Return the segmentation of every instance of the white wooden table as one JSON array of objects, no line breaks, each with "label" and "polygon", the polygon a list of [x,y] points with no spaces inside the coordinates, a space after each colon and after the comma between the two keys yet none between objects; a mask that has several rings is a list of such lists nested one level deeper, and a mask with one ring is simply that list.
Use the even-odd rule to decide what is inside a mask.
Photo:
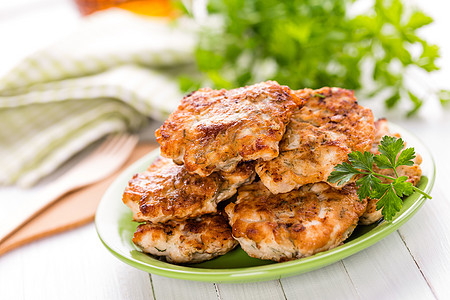
[{"label": "white wooden table", "polygon": [[[431,98],[420,116],[406,120],[394,115],[387,115],[389,119],[414,132],[428,145],[437,163],[437,177],[431,200],[407,223],[396,232],[369,248],[332,265],[309,273],[274,281],[243,284],[216,284],[177,280],[149,274],[133,268],[114,258],[102,245],[92,224],[33,243],[0,257],[0,299],[196,299],[352,299],[450,299],[450,130],[450,111],[439,111]],[[26,55],[64,35],[76,27],[79,17],[71,2],[59,0],[19,0],[0,4],[0,76]],[[440,64],[444,68],[432,77],[434,83],[450,86],[450,20],[448,16],[449,6],[435,0],[418,2],[436,19],[435,24],[424,31],[429,39],[441,45],[443,58]],[[0,188],[0,203],[17,200],[31,192],[7,188]],[[382,111],[369,102],[364,104],[373,108],[379,117]],[[10,200],[11,195],[18,197]]]}]

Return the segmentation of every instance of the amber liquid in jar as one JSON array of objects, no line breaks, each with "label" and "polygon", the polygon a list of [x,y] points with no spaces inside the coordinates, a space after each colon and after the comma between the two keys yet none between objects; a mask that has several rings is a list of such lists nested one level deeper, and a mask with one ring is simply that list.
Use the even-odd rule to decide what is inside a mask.
[{"label": "amber liquid in jar", "polygon": [[171,17],[171,18],[176,16],[176,12],[170,0],[74,0],[81,14],[84,16],[91,14],[97,11],[107,9],[112,7],[116,7],[124,9],[139,14],[151,16]]}]

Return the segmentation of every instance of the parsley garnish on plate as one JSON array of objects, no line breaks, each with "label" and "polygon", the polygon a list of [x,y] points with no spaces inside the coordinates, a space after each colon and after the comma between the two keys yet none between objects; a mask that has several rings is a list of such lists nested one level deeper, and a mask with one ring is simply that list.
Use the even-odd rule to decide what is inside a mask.
[{"label": "parsley garnish on plate", "polygon": [[[367,151],[363,153],[358,150],[348,154],[349,162],[345,162],[336,166],[328,178],[328,182],[340,185],[344,185],[356,176],[358,177],[356,184],[358,197],[362,200],[366,198],[379,199],[376,206],[377,210],[382,209],[382,214],[386,221],[390,221],[401,208],[403,203],[401,197],[411,195],[415,190],[430,200],[431,196],[407,181],[408,176],[399,176],[396,169],[401,165],[411,166],[414,164],[415,152],[414,148],[408,148],[404,149],[405,145],[404,141],[400,138],[389,136],[384,136],[378,146],[380,154],[375,155]],[[392,169],[395,177],[383,175],[374,171],[374,164],[380,169]],[[380,178],[388,179],[388,183],[383,183]]]}]

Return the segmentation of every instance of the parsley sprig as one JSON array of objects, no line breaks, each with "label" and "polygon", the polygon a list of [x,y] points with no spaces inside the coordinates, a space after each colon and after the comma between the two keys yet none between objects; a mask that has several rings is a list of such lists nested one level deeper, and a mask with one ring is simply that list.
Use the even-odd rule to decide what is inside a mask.
[{"label": "parsley sprig", "polygon": [[[411,195],[415,190],[425,197],[431,199],[431,196],[420,189],[407,182],[408,176],[399,176],[396,168],[403,165],[410,166],[414,165],[415,152],[414,148],[408,148],[404,149],[405,145],[404,141],[400,138],[389,136],[384,136],[378,146],[380,154],[376,155],[369,152],[364,152],[356,151],[348,154],[349,163],[345,162],[336,166],[328,178],[328,182],[340,185],[344,185],[356,176],[359,177],[356,182],[358,198],[362,200],[366,198],[379,199],[376,206],[377,210],[382,209],[382,214],[387,221],[391,221],[395,214],[400,211],[403,203],[401,197]],[[393,170],[394,176],[388,176],[374,171],[374,164],[380,169],[389,169]],[[388,179],[388,183],[383,183],[380,178]]]},{"label": "parsley sprig", "polygon": [[[358,94],[367,98],[384,100],[387,108],[394,108],[404,101],[409,104],[408,116],[416,113],[421,107],[424,101],[408,83],[409,69],[431,72],[438,69],[439,48],[425,39],[420,33],[421,28],[434,21],[426,13],[402,0],[376,0],[365,10],[352,10],[355,4],[363,1],[341,0],[208,0],[208,12],[213,17],[199,33],[199,39],[195,54],[198,70],[202,73],[197,77],[190,71],[179,78],[180,87],[187,92],[206,86],[218,88],[234,88],[270,79],[295,89],[306,87],[315,89],[325,86],[335,86],[358,90]],[[438,94],[442,103],[447,103],[449,90],[445,90]]]}]

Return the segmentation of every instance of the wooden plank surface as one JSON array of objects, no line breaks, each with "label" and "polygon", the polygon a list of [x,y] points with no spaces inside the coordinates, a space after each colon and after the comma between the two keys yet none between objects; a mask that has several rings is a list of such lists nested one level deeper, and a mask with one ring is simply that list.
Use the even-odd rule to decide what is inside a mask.
[{"label": "wooden plank surface", "polygon": [[221,300],[263,300],[265,299],[282,300],[286,299],[280,281],[276,280],[271,281],[263,282],[248,283],[234,284],[217,284],[219,295]]},{"label": "wooden plank surface", "polygon": [[194,281],[182,280],[164,277],[152,274],[151,277],[154,293],[156,299],[184,299],[189,300],[212,299],[219,299],[214,283],[196,282]]},{"label": "wooden plank surface", "polygon": [[25,246],[19,251],[13,251],[0,258],[0,299],[140,299],[152,299],[152,290],[148,274],[125,264],[113,257],[100,242],[97,235],[93,224],[89,224],[78,229],[44,239]]},{"label": "wooden plank surface", "polygon": [[357,292],[353,284],[351,279],[348,275],[342,262],[338,262],[324,268],[311,272],[288,278],[281,279],[282,286],[287,299],[351,299],[357,299],[358,297]]},{"label": "wooden plank surface", "polygon": [[450,198],[447,197],[437,188],[433,194],[432,205],[431,201],[409,222],[398,231],[407,248],[426,279],[434,294],[439,299],[450,299],[450,289],[449,285],[450,273],[450,239],[449,234],[442,234],[442,232],[450,232],[450,223],[447,218],[442,218],[442,212],[450,212]]},{"label": "wooden plank surface", "polygon": [[358,293],[362,299],[385,299],[388,294],[391,299],[433,299],[433,295],[427,283],[398,234],[396,232],[374,245],[344,260],[345,267]]},{"label": "wooden plank surface", "polygon": [[[444,175],[440,177],[442,173],[439,172],[435,188],[432,193],[433,199],[429,200],[412,220],[399,229],[399,233],[404,242],[408,250],[414,258],[417,265],[420,269],[437,298],[442,299],[450,299],[450,205],[450,197],[447,190],[444,187],[449,185],[450,181],[446,180]],[[447,281],[442,279],[447,277]]]},{"label": "wooden plank surface", "polygon": [[431,194],[434,198],[427,201],[419,212],[407,223],[399,229],[399,233],[405,245],[426,279],[434,294],[439,299],[450,299],[450,195],[449,191],[450,181],[450,155],[448,155],[450,147],[450,111],[446,110],[440,115],[434,116],[434,120],[427,122],[425,126],[418,122],[408,121],[404,121],[404,126],[408,126],[413,132],[421,138],[428,147],[432,154],[436,162],[436,177],[435,186]]}]

